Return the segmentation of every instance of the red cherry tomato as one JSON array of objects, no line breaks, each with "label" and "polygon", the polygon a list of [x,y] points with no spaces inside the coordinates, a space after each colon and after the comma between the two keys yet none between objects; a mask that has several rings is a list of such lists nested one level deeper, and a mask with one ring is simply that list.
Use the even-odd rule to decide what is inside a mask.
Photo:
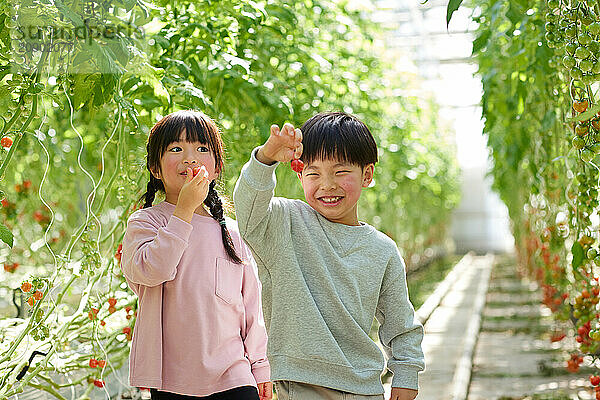
[{"label": "red cherry tomato", "polygon": [[0,139],[0,145],[5,148],[9,148],[12,146],[13,142],[13,140],[9,137],[2,137],[4,138]]},{"label": "red cherry tomato", "polygon": [[30,292],[32,288],[32,284],[29,282],[24,282],[21,286],[21,290],[25,293],[26,293]]},{"label": "red cherry tomato", "polygon": [[95,386],[100,388],[104,387],[104,381],[97,379],[93,381]]},{"label": "red cherry tomato", "polygon": [[293,170],[298,173],[301,173],[304,167],[304,163],[300,160],[299,159],[295,159],[290,162],[290,163],[292,170]]}]

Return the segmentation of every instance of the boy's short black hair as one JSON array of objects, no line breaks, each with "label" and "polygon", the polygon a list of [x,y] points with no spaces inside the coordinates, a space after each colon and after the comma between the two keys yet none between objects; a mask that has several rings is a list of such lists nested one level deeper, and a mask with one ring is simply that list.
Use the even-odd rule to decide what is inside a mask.
[{"label": "boy's short black hair", "polygon": [[308,164],[317,159],[334,159],[364,167],[369,164],[376,163],[378,159],[376,142],[367,126],[355,116],[342,112],[325,112],[314,115],[301,126],[303,149],[301,160]]}]

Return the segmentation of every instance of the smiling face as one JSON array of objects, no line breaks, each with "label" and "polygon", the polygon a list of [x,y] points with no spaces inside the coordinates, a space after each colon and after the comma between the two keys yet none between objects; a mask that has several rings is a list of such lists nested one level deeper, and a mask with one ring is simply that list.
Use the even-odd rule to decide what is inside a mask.
[{"label": "smiling face", "polygon": [[161,158],[159,171],[153,171],[153,175],[163,183],[166,195],[166,201],[176,205],[179,193],[186,180],[186,168],[200,167],[204,165],[209,175],[208,178],[212,181],[218,177],[218,172],[216,168],[215,158],[207,145],[197,141],[191,142],[183,141],[180,137],[180,141],[176,141],[169,144]]},{"label": "smiling face", "polygon": [[176,205],[179,193],[185,181],[185,171],[187,167],[195,167],[206,166],[210,181],[216,179],[223,169],[224,150],[220,132],[214,121],[201,112],[190,110],[184,110],[172,113],[162,118],[151,130],[146,147],[148,153],[146,163],[147,168],[155,179],[150,179],[156,191],[165,191],[167,201]]},{"label": "smiling face", "polygon": [[333,159],[315,159],[298,174],[301,180],[306,200],[310,206],[331,222],[341,223],[347,225],[359,225],[358,218],[357,205],[363,187],[368,187],[373,178],[374,164],[369,164],[362,168],[358,165]]}]

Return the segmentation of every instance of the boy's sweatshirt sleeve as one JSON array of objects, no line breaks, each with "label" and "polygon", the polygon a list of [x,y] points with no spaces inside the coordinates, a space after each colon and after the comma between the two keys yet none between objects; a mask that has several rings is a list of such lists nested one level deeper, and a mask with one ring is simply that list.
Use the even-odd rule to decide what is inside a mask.
[{"label": "boy's sweatshirt sleeve", "polygon": [[376,316],[380,324],[379,337],[388,357],[387,367],[393,374],[392,387],[397,387],[418,390],[418,372],[425,369],[424,355],[421,346],[423,335],[423,326],[415,317],[414,309],[408,297],[405,266],[398,251],[389,262],[384,278],[376,312]]},{"label": "boy's sweatshirt sleeve", "polygon": [[159,285],[164,282],[169,281],[175,278],[178,265],[182,255],[188,244],[188,240],[193,229],[192,225],[175,216],[171,216],[166,226],[160,226],[157,221],[142,213],[132,214],[129,220],[123,242],[121,268],[125,277],[133,283],[151,287]]},{"label": "boy's sweatshirt sleeve", "polygon": [[243,259],[245,263],[244,268],[244,274],[242,286],[242,293],[245,310],[245,328],[242,334],[246,355],[251,365],[251,371],[257,383],[269,382],[270,378],[270,366],[267,357],[267,336],[261,304],[261,286],[258,276],[258,270],[250,252],[246,246],[242,246]]},{"label": "boy's sweatshirt sleeve", "polygon": [[240,176],[234,189],[233,196],[239,231],[242,237],[254,252],[259,256],[263,254],[270,255],[281,243],[284,237],[284,232],[289,231],[289,226],[284,217],[283,199],[274,197],[274,191],[276,184],[275,170],[278,164],[270,165],[263,164],[256,159],[255,155],[258,147],[252,151],[250,160],[243,166]]}]

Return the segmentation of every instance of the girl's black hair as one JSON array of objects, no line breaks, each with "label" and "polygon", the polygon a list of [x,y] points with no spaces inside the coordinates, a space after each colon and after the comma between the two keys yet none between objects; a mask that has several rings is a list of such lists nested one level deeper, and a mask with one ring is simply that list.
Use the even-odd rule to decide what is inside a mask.
[{"label": "girl's black hair", "polygon": [[366,125],[355,116],[342,112],[324,112],[313,116],[303,124],[301,128],[302,134],[303,152],[300,159],[308,164],[317,159],[334,159],[363,167],[367,165],[378,161],[377,146],[372,134]]},{"label": "girl's black hair", "polygon": [[[176,141],[180,141],[183,133],[187,142],[199,142],[207,145],[215,158],[215,168],[220,174],[223,169],[224,148],[219,129],[212,119],[201,112],[188,110],[171,113],[164,117],[151,129],[147,144],[147,168],[150,173],[150,179],[147,185],[147,190],[139,199],[144,201],[143,208],[151,207],[157,191],[165,191],[162,181],[154,177],[151,171],[159,171],[161,158],[170,144]],[[241,264],[242,260],[237,254],[230,234],[226,226],[222,202],[215,188],[215,181],[211,181],[209,191],[204,203],[209,209],[211,216],[220,224],[223,244],[228,255],[236,263]]]}]

